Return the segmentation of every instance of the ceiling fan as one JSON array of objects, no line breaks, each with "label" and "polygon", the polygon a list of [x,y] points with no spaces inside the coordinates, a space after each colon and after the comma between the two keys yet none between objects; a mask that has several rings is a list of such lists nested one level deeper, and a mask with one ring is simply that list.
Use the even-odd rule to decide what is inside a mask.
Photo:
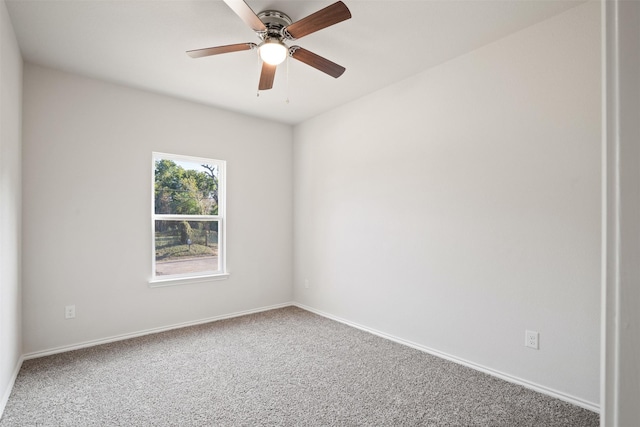
[{"label": "ceiling fan", "polygon": [[263,61],[258,90],[267,90],[272,88],[277,65],[281,63],[286,59],[287,55],[331,76],[337,78],[344,73],[345,68],[297,45],[287,47],[284,41],[292,41],[351,18],[351,13],[343,2],[339,1],[304,18],[294,23],[286,14],[275,10],[267,10],[257,14],[242,0],[223,0],[256,34],[261,40],[260,45],[250,42],[192,50],[186,52],[189,56],[196,58],[239,51],[256,49]]}]

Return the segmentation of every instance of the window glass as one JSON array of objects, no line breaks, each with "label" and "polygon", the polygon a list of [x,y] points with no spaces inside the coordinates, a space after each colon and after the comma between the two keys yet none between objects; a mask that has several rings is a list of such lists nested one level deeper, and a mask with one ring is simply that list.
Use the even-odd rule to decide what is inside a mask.
[{"label": "window glass", "polygon": [[153,280],[158,280],[224,274],[224,174],[225,162],[220,160],[199,158],[159,153],[153,153],[153,201],[152,211],[153,233]]}]

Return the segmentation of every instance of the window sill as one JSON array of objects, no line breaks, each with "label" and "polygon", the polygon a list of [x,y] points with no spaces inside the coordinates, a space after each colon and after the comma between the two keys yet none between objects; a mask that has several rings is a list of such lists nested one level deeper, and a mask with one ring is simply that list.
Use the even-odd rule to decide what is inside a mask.
[{"label": "window sill", "polygon": [[216,273],[218,274],[205,275],[201,276],[181,277],[177,277],[162,279],[157,278],[149,280],[149,287],[155,288],[158,287],[162,287],[182,285],[206,282],[215,281],[225,280],[230,277],[230,273]]}]

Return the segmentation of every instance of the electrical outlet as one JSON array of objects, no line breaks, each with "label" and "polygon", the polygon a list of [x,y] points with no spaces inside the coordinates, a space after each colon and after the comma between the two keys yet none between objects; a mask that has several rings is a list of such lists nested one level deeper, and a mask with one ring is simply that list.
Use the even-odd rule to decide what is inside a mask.
[{"label": "electrical outlet", "polygon": [[71,319],[75,318],[76,313],[75,306],[76,305],[69,305],[65,307],[65,319]]},{"label": "electrical outlet", "polygon": [[535,331],[531,331],[527,330],[525,332],[525,346],[531,348],[538,350],[539,348],[539,333]]},{"label": "electrical outlet", "polygon": [[304,285],[305,289],[309,289],[310,286],[309,281],[310,280],[306,279],[304,281]]}]

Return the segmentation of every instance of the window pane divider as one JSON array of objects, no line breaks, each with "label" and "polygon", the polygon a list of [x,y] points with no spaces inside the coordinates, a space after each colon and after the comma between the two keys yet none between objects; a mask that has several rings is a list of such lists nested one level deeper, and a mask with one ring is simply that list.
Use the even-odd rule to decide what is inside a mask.
[{"label": "window pane divider", "polygon": [[198,221],[219,221],[223,218],[218,215],[191,215],[169,214],[154,214],[154,220],[175,220]]}]

